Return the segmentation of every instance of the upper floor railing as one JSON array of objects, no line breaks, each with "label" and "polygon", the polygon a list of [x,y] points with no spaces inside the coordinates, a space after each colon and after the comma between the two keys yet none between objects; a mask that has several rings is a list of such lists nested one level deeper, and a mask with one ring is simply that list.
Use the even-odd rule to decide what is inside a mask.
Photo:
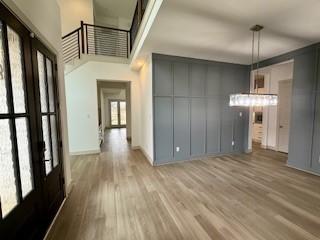
[{"label": "upper floor railing", "polygon": [[129,54],[130,44],[130,35],[129,31],[120,29],[113,28],[94,25],[81,22],[81,26],[67,35],[63,36],[62,41],[63,58],[65,63],[66,63],[76,58],[80,58],[82,54],[95,55],[99,55],[128,58]]},{"label": "upper floor railing", "polygon": [[138,0],[135,10],[130,30],[126,30],[89,24],[85,23],[81,21],[79,28],[62,37],[62,41],[63,59],[65,63],[72,61],[74,59],[80,58],[82,54],[95,55],[102,55],[107,56],[128,58],[131,52],[141,24],[143,16],[147,6],[148,0]]}]

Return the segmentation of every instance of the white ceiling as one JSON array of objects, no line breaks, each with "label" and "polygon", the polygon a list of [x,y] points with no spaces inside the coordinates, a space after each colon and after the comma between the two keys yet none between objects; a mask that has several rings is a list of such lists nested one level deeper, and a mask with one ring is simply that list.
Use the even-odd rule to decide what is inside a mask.
[{"label": "white ceiling", "polygon": [[136,5],[137,1],[138,0],[93,0],[95,18],[102,19],[123,19],[123,21],[127,21],[131,23]]},{"label": "white ceiling", "polygon": [[252,34],[249,29],[252,25],[259,24],[265,27],[261,34],[261,57],[264,59],[279,55],[311,44],[320,41],[320,0],[223,0],[164,0],[156,18],[151,28],[140,54],[140,58],[151,52],[197,58],[247,64],[251,63],[251,50]]}]

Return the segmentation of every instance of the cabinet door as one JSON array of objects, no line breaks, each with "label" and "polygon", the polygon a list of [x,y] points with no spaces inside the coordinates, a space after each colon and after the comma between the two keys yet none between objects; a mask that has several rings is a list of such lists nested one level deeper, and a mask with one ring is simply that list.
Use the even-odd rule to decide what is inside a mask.
[{"label": "cabinet door", "polygon": [[154,102],[154,115],[155,149],[155,160],[157,164],[171,161],[173,158],[173,114],[172,116],[173,110],[173,105],[171,97],[155,97]]},{"label": "cabinet door", "polygon": [[187,98],[175,98],[174,103],[174,159],[177,160],[186,160],[189,158],[190,154],[190,128],[189,99]]},{"label": "cabinet door", "polygon": [[205,96],[206,75],[206,65],[202,64],[193,64],[191,65],[190,80],[190,86],[191,96],[197,96],[195,97],[201,96]]},{"label": "cabinet door", "polygon": [[177,96],[188,96],[189,94],[189,71],[188,64],[186,63],[179,63],[177,62],[173,64],[173,68],[174,88],[174,95]]},{"label": "cabinet door", "polygon": [[220,98],[218,97],[211,97],[207,99],[207,107],[206,105],[207,111],[207,131],[206,135],[207,143],[207,153],[210,154],[216,154],[220,152],[220,134],[221,130],[220,117]]},{"label": "cabinet door", "polygon": [[171,96],[173,93],[173,85],[172,70],[172,66],[171,62],[159,60],[154,60],[154,95],[157,96]]},{"label": "cabinet door", "polygon": [[191,101],[191,155],[194,156],[204,155],[205,153],[206,129],[206,103],[204,98],[192,98]]}]

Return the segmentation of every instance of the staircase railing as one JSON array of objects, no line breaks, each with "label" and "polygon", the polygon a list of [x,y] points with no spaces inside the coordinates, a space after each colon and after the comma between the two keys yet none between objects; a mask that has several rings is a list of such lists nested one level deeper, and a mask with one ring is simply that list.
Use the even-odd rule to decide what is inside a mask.
[{"label": "staircase railing", "polygon": [[66,35],[62,37],[62,41],[63,59],[65,63],[70,62],[70,61],[81,57],[81,54],[96,55],[100,55],[107,56],[129,58],[130,48],[130,32],[126,30],[119,29],[95,25],[85,23],[81,21],[79,28]]}]

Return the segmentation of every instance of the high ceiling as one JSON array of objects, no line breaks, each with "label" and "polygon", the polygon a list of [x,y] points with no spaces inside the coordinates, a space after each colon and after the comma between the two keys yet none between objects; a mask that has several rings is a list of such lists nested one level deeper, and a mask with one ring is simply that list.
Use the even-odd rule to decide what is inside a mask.
[{"label": "high ceiling", "polygon": [[320,0],[314,0],[227,0],[164,0],[156,18],[152,26],[140,54],[140,58],[151,52],[205,59],[247,64],[251,63],[251,52],[252,34],[249,29],[252,25],[259,24],[265,27],[261,34],[261,55],[263,60],[320,41]]},{"label": "high ceiling", "polygon": [[[105,22],[104,26],[105,25],[114,25],[115,22],[118,22],[118,27],[126,27],[126,25],[131,24],[134,12],[136,6],[137,0],[93,0],[94,8],[95,19],[99,19],[99,23],[103,23],[104,20]],[[121,22],[125,22],[126,23],[121,23]]]}]

